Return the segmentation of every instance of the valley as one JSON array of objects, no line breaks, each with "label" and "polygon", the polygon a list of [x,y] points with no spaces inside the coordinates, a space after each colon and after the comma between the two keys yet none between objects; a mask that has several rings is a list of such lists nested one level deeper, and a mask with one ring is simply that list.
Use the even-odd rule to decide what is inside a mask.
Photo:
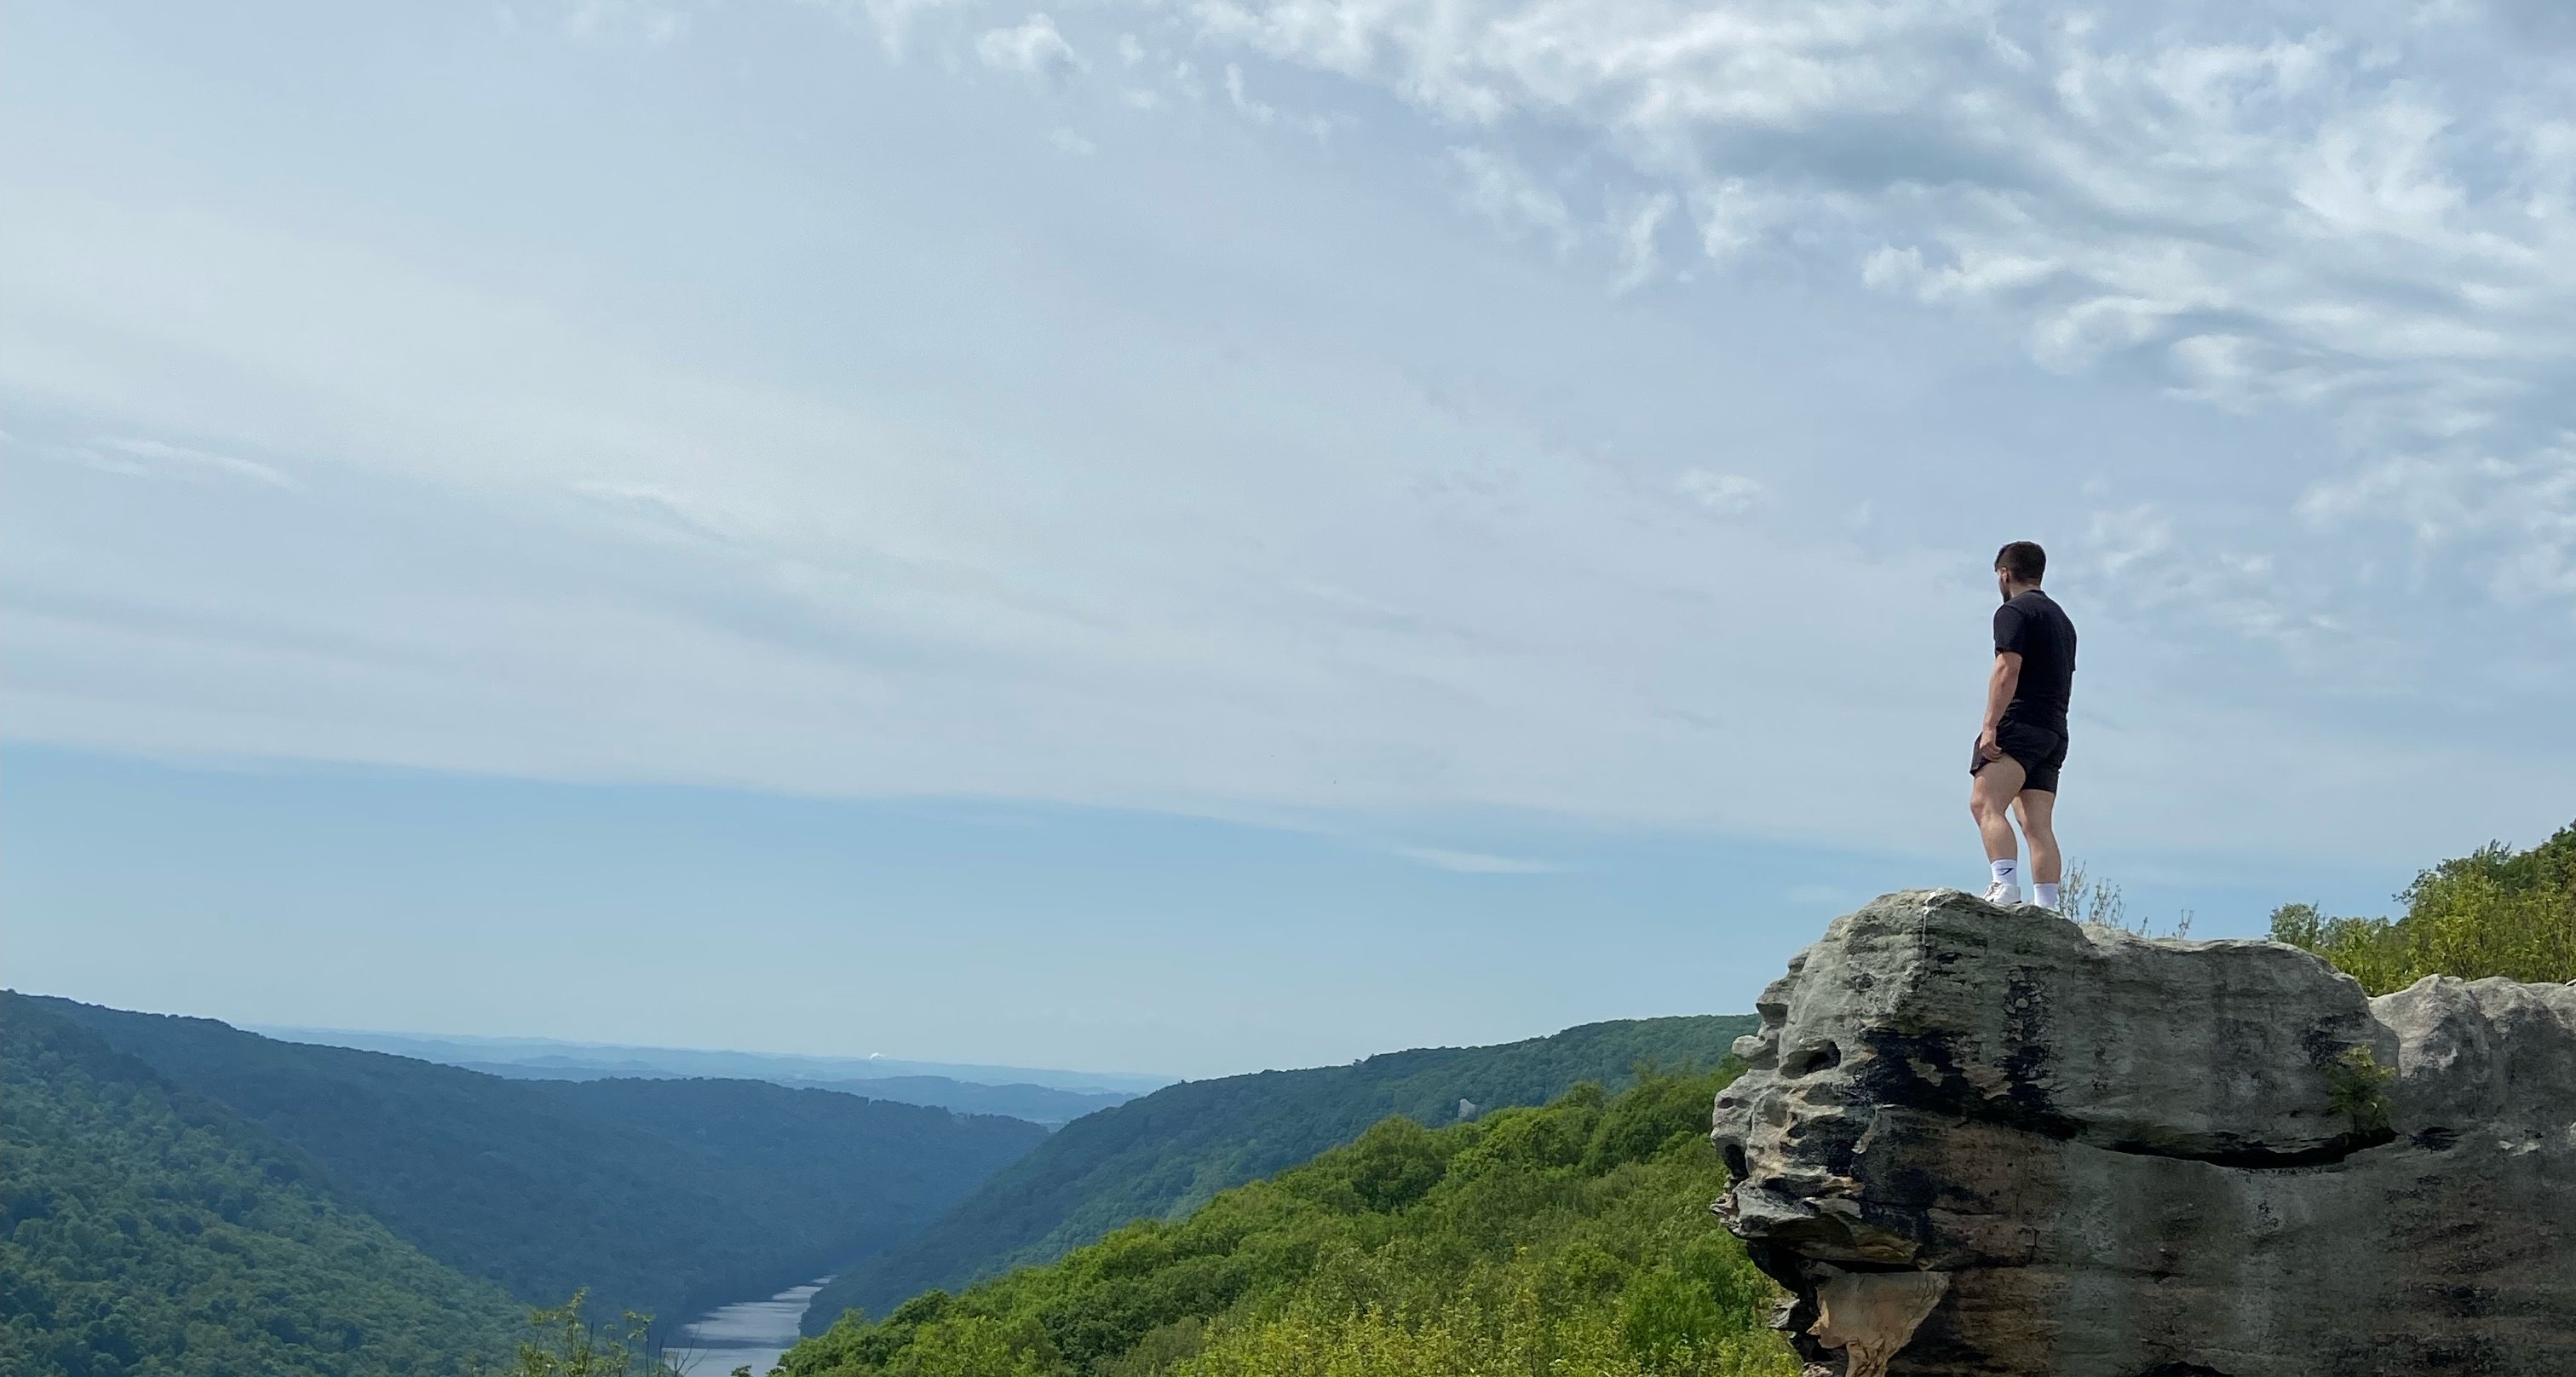
[{"label": "valley", "polygon": [[731,1079],[519,1081],[375,1052],[278,1042],[210,1020],[125,1012],[55,998],[13,996],[11,1000],[80,1027],[184,1090],[219,1104],[331,1182],[335,1192],[433,1259],[531,1305],[554,1304],[587,1289],[594,1314],[693,1315],[825,1275],[921,1226],[997,1169],[1039,1145],[1048,1131],[1030,1122]]},{"label": "valley", "polygon": [[[843,1081],[848,1089],[679,1074],[689,1067],[645,1064],[654,1075],[605,1075],[613,1067],[549,1065],[550,1074],[505,1075],[383,1051],[270,1038],[208,1019],[134,1012],[13,991],[0,1002],[0,1039],[7,1040],[12,1175],[0,1212],[12,1274],[42,1275],[68,1159],[38,1148],[46,1122],[23,1108],[50,1096],[90,1094],[65,1083],[63,1044],[214,1127],[272,1188],[337,1221],[420,1275],[380,1317],[333,1320],[340,1340],[389,1354],[389,1372],[471,1372],[505,1354],[526,1312],[582,1294],[593,1322],[631,1311],[652,1315],[668,1361],[691,1373],[763,1372],[804,1333],[821,1332],[854,1306],[879,1314],[922,1289],[955,1286],[1085,1246],[1136,1218],[1181,1219],[1225,1192],[1353,1139],[1390,1114],[1452,1124],[1555,1098],[1581,1083],[1629,1084],[1641,1068],[1713,1067],[1751,1018],[1699,1017],[1601,1023],[1508,1045],[1395,1052],[1340,1066],[1181,1082],[1140,1096],[1029,1085],[980,1088],[1113,1098],[1063,1126],[850,1094],[902,1076]],[[303,1316],[348,1289],[370,1295],[381,1266],[319,1261],[279,1275],[289,1288],[244,1317],[269,1343],[241,1372],[373,1374],[295,1347],[323,1331]],[[141,1372],[183,1351],[193,1293],[180,1287],[158,1339],[107,1337],[92,1320],[70,1337],[80,1351],[130,1353],[111,1368],[58,1363],[26,1372]],[[149,1233],[101,1281],[184,1271],[206,1231],[184,1221]],[[62,1343],[80,1293],[0,1292],[6,1319],[37,1346]],[[132,1095],[116,1101],[114,1132],[153,1136],[155,1121]],[[125,1192],[151,1196],[194,1189],[149,1167]],[[402,1324],[410,1349],[374,1338],[378,1324]]]}]

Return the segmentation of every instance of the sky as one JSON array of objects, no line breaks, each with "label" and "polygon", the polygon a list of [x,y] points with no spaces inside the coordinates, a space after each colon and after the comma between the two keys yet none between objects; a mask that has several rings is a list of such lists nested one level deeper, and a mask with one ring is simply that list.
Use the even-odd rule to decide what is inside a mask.
[{"label": "sky", "polygon": [[1995,546],[2037,538],[2084,637],[2060,830],[2139,916],[2247,936],[2284,900],[2378,913],[2416,868],[2495,838],[2529,845],[2576,810],[2576,13],[2547,0],[2071,7],[1988,0],[1181,0],[195,5],[8,0],[0,104],[0,978],[20,988],[243,1021],[1208,1075],[1543,1033],[1588,1018],[1739,1010],[1832,915],[1899,886],[1981,883],[1962,767],[1981,701]]}]

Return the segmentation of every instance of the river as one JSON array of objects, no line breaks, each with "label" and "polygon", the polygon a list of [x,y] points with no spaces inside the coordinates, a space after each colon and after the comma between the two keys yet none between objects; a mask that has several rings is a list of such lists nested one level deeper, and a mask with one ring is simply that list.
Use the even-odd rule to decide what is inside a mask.
[{"label": "river", "polygon": [[748,1367],[755,1377],[764,1377],[782,1353],[798,1339],[800,1322],[813,1296],[826,1279],[790,1288],[772,1297],[725,1306],[684,1327],[665,1355],[691,1377],[726,1377],[738,1367]]}]

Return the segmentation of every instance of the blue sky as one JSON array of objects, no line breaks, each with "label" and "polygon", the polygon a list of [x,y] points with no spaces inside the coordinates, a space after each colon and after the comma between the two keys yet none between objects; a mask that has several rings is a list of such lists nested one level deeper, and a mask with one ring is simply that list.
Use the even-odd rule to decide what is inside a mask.
[{"label": "blue sky", "polygon": [[231,1019],[1205,1073],[1540,1032],[1586,1017],[1739,1008],[1824,917],[1880,888],[1978,878],[1961,796],[1996,544],[2035,536],[2086,635],[2064,829],[2143,909],[2245,934],[2282,898],[2374,909],[2420,863],[2568,821],[2576,606],[2576,29],[2553,4],[2051,6],[1947,0],[1822,4],[985,1],[168,6],[12,0],[0,119],[13,229],[0,265],[0,800],[10,984]]}]

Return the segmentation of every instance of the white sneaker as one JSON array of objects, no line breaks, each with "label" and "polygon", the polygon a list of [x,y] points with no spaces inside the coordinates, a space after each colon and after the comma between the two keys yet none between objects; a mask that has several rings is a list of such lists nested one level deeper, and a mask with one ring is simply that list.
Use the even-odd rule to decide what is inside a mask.
[{"label": "white sneaker", "polygon": [[1995,881],[1984,894],[1984,901],[1997,907],[2012,907],[2021,905],[2023,901],[2022,889],[2016,884],[2003,881]]}]

